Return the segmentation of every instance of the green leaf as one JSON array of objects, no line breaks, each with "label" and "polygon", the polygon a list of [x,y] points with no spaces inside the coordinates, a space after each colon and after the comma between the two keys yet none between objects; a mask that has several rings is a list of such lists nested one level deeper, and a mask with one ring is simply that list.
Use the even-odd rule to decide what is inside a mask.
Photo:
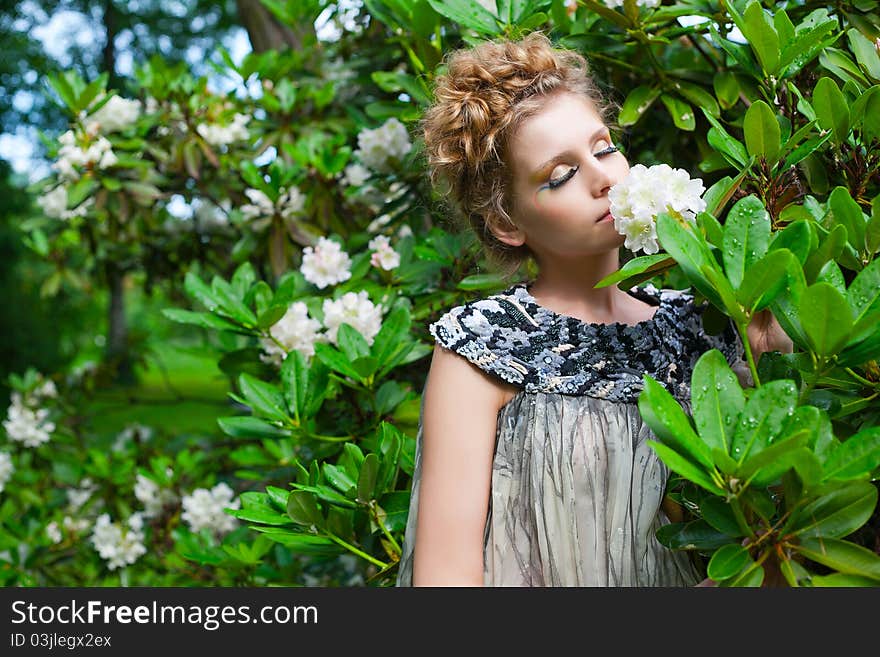
[{"label": "green leaf", "polygon": [[802,538],[799,545],[793,546],[795,550],[811,560],[837,570],[842,573],[870,578],[880,583],[880,557],[872,551],[848,541],[832,538]]},{"label": "green leaf", "polygon": [[753,561],[747,548],[741,545],[729,544],[721,547],[714,553],[707,567],[707,573],[708,577],[716,581],[721,581],[732,577],[740,572],[749,565]]},{"label": "green leaf", "polygon": [[290,524],[291,520],[287,515],[279,513],[268,508],[249,508],[251,509],[229,510],[229,515],[247,522],[252,522],[270,525],[283,525]]},{"label": "green leaf", "polygon": [[781,146],[780,139],[780,128],[773,111],[763,100],[757,100],[751,104],[745,115],[743,126],[747,154],[757,157],[763,157],[772,167],[777,161]]},{"label": "green leaf", "polygon": [[724,109],[729,109],[735,105],[739,100],[740,88],[736,75],[731,71],[717,71],[713,78],[713,87],[720,106]]},{"label": "green leaf", "polygon": [[731,456],[742,465],[748,458],[761,452],[778,436],[787,418],[792,415],[797,404],[797,388],[792,380],[782,379],[768,382],[752,392],[743,409],[732,442]]},{"label": "green leaf", "polygon": [[357,490],[358,500],[364,504],[375,498],[377,492],[376,488],[377,480],[380,464],[378,456],[374,453],[370,453],[365,458],[361,468],[357,484]]},{"label": "green leaf", "polygon": [[877,502],[878,494],[877,488],[869,482],[855,482],[849,485],[838,488],[820,497],[796,512],[796,519],[787,529],[793,534],[802,538],[841,538],[849,535],[864,524],[871,516]]},{"label": "green leaf", "polygon": [[768,248],[768,252],[778,249],[786,249],[793,253],[797,258],[799,262],[803,265],[806,261],[811,249],[811,237],[809,220],[803,219],[799,219],[790,223],[784,228],[778,231],[773,234]]},{"label": "green leaf", "polygon": [[376,336],[369,354],[374,357],[381,366],[386,365],[399,346],[408,340],[411,326],[411,318],[410,311],[404,306],[400,305],[395,307],[386,317],[379,332]]},{"label": "green leaf", "polygon": [[870,578],[838,573],[821,576],[815,575],[810,578],[810,584],[815,587],[830,587],[834,588],[849,587],[878,587],[878,581]]},{"label": "green leaf", "polygon": [[690,481],[700,486],[706,490],[716,495],[725,495],[724,491],[707,475],[703,469],[699,466],[665,445],[656,441],[650,440],[646,443],[651,446],[657,453],[660,459],[673,471]]},{"label": "green leaf", "polygon": [[215,297],[219,302],[219,306],[215,311],[227,316],[231,319],[247,327],[256,327],[257,323],[257,319],[253,312],[244,304],[241,296],[236,293],[228,282],[218,276],[214,276],[211,283],[211,289]]},{"label": "green leaf", "polygon": [[286,421],[288,417],[287,409],[282,393],[274,385],[258,379],[248,373],[242,373],[238,379],[238,386],[255,415],[264,416],[274,420]]},{"label": "green leaf", "polygon": [[677,451],[708,469],[713,467],[710,449],[694,431],[688,418],[683,409],[671,394],[663,386],[646,373],[643,377],[644,387],[638,398],[638,406],[642,417],[658,438]]},{"label": "green leaf", "polygon": [[675,96],[663,93],[660,97],[674,123],[679,129],[687,131],[693,131],[696,125],[695,116],[691,105]]},{"label": "green leaf", "polygon": [[826,235],[816,250],[811,253],[804,265],[803,269],[807,282],[815,282],[816,277],[827,261],[837,259],[847,242],[847,231],[845,227],[841,225],[837,225]]},{"label": "green leaf", "polygon": [[665,251],[674,258],[695,288],[719,308],[724,308],[724,303],[713,285],[709,282],[701,271],[703,267],[717,271],[718,275],[722,276],[716,261],[702,235],[696,235],[690,223],[687,227],[664,211],[657,216],[656,227],[659,240]]},{"label": "green leaf", "polygon": [[331,346],[325,343],[317,343],[315,346],[315,354],[317,358],[332,370],[358,381],[360,381],[361,377],[355,368],[353,368],[349,360],[340,352]]},{"label": "green leaf", "polygon": [[347,323],[342,323],[339,327],[337,335],[338,346],[342,352],[350,361],[354,361],[359,358],[369,355],[370,351],[370,347],[365,338],[354,327]]},{"label": "green leaf", "polygon": [[700,514],[704,520],[717,530],[731,537],[741,537],[743,533],[729,504],[721,498],[712,496],[706,496],[699,504]]},{"label": "green leaf", "polygon": [[752,2],[744,11],[743,16],[745,23],[745,29],[741,28],[749,43],[756,54],[763,70],[767,76],[777,76],[781,53],[779,37],[775,28],[759,2]]},{"label": "green leaf", "polygon": [[653,272],[660,268],[661,263],[664,267],[675,265],[674,260],[665,253],[656,254],[636,257],[628,261],[617,271],[599,281],[594,287],[599,288],[606,287],[640,274],[649,272]]},{"label": "green leaf", "polygon": [[327,481],[347,497],[352,497],[356,494],[357,482],[345,468],[330,463],[324,462],[321,469],[324,476]]},{"label": "green leaf", "polygon": [[859,206],[851,197],[847,188],[839,185],[829,195],[828,203],[833,215],[834,223],[843,225],[847,228],[848,241],[857,252],[865,251],[865,240],[866,222]]},{"label": "green leaf", "polygon": [[867,73],[876,81],[880,81],[880,56],[878,56],[876,45],[855,28],[851,28],[846,32],[850,47],[858,62]]},{"label": "green leaf", "polygon": [[279,374],[285,402],[299,424],[306,415],[306,402],[309,379],[309,368],[305,358],[300,352],[294,349],[289,353],[282,363]]},{"label": "green leaf", "polygon": [[673,84],[674,88],[689,102],[699,107],[705,112],[715,117],[720,117],[720,109],[717,102],[713,96],[704,89],[698,85],[681,80],[676,80]]},{"label": "green leaf", "polygon": [[821,128],[832,132],[834,142],[839,145],[845,143],[849,133],[850,121],[849,108],[845,99],[835,81],[828,77],[821,77],[814,88],[812,104]]},{"label": "green leaf", "polygon": [[836,447],[829,455],[824,465],[824,480],[846,480],[864,477],[868,476],[880,466],[880,427],[870,427],[851,436]]},{"label": "green leaf", "polygon": [[465,27],[489,36],[495,36],[501,34],[501,27],[495,16],[480,4],[471,0],[427,0],[435,11],[449,19]]},{"label": "green leaf", "polygon": [[273,438],[288,437],[288,432],[264,421],[255,417],[241,416],[234,416],[230,417],[221,417],[217,419],[218,424],[223,432],[235,438],[253,439],[266,438]]},{"label": "green leaf", "polygon": [[657,530],[656,535],[661,544],[673,550],[714,550],[737,540],[719,532],[702,520],[696,520],[685,523],[672,523],[662,526]]},{"label": "green leaf", "polygon": [[739,303],[746,309],[752,313],[762,310],[772,303],[777,297],[788,285],[788,277],[787,273],[791,267],[800,266],[795,256],[789,251],[785,249],[779,249],[767,253],[764,257],[750,265],[746,272],[737,296]]},{"label": "green leaf", "polygon": [[303,490],[295,490],[290,492],[287,502],[287,513],[290,518],[298,524],[306,526],[319,526],[322,522],[323,518],[317,504],[314,494]]},{"label": "green leaf", "polygon": [[752,194],[737,201],[728,214],[725,224],[725,228],[722,253],[724,264],[725,274],[735,289],[739,289],[747,270],[767,253],[770,239],[771,227],[770,217],[760,200]]},{"label": "green leaf", "polygon": [[815,283],[804,291],[798,309],[800,322],[814,352],[822,358],[828,358],[842,349],[849,339],[853,326],[852,311],[845,297],[833,286],[827,283]]},{"label": "green leaf", "polygon": [[480,274],[470,275],[461,280],[455,287],[460,290],[470,291],[489,290],[494,290],[503,287],[506,279],[500,274],[493,273],[489,274]]},{"label": "green leaf", "polygon": [[621,108],[618,117],[618,123],[622,126],[627,126],[636,124],[650,107],[660,94],[660,88],[656,87],[652,87],[641,85],[630,91]]},{"label": "green leaf", "polygon": [[162,314],[170,320],[181,323],[194,325],[209,329],[241,333],[243,332],[250,333],[249,331],[245,331],[238,325],[216,316],[208,313],[188,311],[181,309],[171,308],[162,310]]},{"label": "green leaf", "polygon": [[735,374],[731,369],[724,355],[717,349],[711,349],[701,355],[693,369],[691,384],[692,414],[701,438],[711,448],[717,448],[728,454],[734,431],[745,403],[745,396]]},{"label": "green leaf", "polygon": [[332,540],[323,536],[300,533],[276,527],[266,527],[254,526],[250,529],[260,532],[272,540],[289,549],[292,553],[300,555],[335,556],[342,554],[344,550]]},{"label": "green leaf", "polygon": [[704,111],[704,115],[712,126],[707,133],[707,140],[710,145],[727,160],[730,164],[738,169],[743,169],[747,166],[749,159],[745,146],[740,142],[731,136],[724,128],[717,119],[710,114]]},{"label": "green leaf", "polygon": [[847,300],[853,312],[854,324],[856,325],[880,311],[880,259],[875,259],[857,275],[846,291]]}]

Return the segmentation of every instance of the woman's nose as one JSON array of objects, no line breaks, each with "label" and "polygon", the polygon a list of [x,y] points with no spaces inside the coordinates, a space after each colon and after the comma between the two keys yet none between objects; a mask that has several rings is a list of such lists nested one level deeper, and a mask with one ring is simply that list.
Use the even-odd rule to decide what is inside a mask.
[{"label": "woman's nose", "polygon": [[590,191],[594,197],[600,197],[605,195],[610,188],[616,181],[612,171],[609,167],[602,164],[602,162],[594,159],[589,165],[588,178]]}]

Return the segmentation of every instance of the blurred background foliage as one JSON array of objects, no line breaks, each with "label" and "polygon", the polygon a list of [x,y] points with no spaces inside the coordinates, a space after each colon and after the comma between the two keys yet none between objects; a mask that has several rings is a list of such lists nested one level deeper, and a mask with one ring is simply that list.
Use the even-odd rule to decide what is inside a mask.
[{"label": "blurred background foliage", "polygon": [[[774,234],[801,220],[781,241],[796,251],[809,285],[825,281],[844,293],[862,271],[871,272],[877,248],[880,31],[877,2],[582,0],[371,0],[344,2],[305,0],[39,2],[4,2],[0,28],[6,47],[0,59],[0,122],[13,163],[25,141],[33,148],[23,168],[0,167],[0,274],[11,302],[0,326],[9,409],[3,450],[9,464],[0,498],[0,581],[25,585],[193,585],[268,584],[389,585],[394,579],[405,522],[419,407],[431,342],[426,325],[448,307],[507,286],[469,234],[458,230],[441,194],[428,186],[415,123],[427,105],[446,52],[483,39],[545,31],[556,43],[582,51],[617,113],[615,137],[631,163],[669,163],[705,180],[713,217],[701,219],[701,238],[710,250],[735,202],[756,197]],[[794,377],[806,392],[801,401],[826,413],[840,440],[876,425],[879,378],[875,344],[863,335],[846,377],[827,373],[807,384],[797,367],[768,354],[755,366],[765,382]],[[691,284],[687,269],[670,262],[638,273],[670,288]],[[879,551],[876,512],[849,527],[852,540],[869,553]],[[337,279],[321,284],[310,259],[332,251]],[[733,310],[709,296],[716,324]],[[720,545],[715,537],[699,549],[707,561]],[[876,465],[853,475],[875,481]],[[841,568],[813,562],[813,574]],[[799,355],[815,355],[815,345],[804,343]],[[811,583],[800,571],[790,582]]]}]

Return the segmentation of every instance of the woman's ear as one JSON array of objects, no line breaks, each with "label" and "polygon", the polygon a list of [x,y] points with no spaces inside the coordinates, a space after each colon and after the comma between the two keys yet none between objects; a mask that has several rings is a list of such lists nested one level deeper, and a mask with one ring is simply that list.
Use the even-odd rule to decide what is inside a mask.
[{"label": "woman's ear", "polygon": [[511,220],[503,217],[493,212],[487,219],[487,227],[499,241],[513,247],[518,247],[524,245],[526,236],[524,231],[513,224]]}]

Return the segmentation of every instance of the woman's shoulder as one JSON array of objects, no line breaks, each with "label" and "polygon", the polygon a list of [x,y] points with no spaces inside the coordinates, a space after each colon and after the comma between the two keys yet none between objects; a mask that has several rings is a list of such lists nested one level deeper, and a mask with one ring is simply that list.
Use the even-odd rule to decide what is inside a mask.
[{"label": "woman's shoulder", "polygon": [[462,356],[486,372],[509,383],[524,387],[530,375],[530,364],[518,356],[518,352],[527,347],[542,328],[528,313],[517,299],[516,290],[519,284],[514,284],[505,290],[452,307],[429,325],[429,331],[439,345]]}]

